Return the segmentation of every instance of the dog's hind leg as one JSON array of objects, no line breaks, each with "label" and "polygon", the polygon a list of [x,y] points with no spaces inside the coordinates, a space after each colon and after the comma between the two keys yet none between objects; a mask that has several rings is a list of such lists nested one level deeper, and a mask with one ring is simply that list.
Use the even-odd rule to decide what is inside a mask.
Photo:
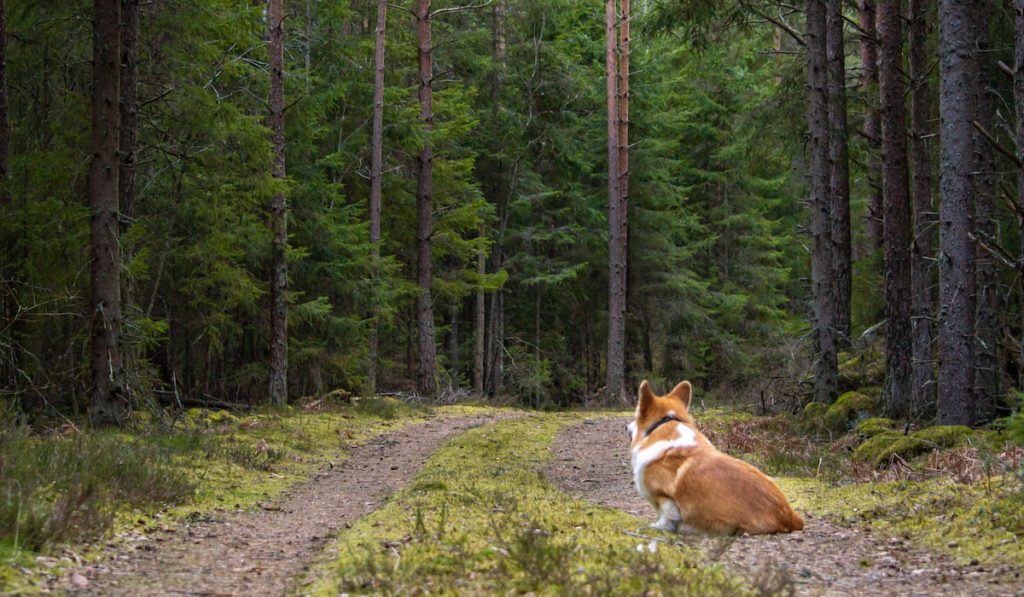
[{"label": "dog's hind leg", "polygon": [[664,498],[660,501],[659,510],[659,519],[651,525],[652,528],[663,531],[676,532],[680,524],[682,517],[676,504],[671,498]]}]

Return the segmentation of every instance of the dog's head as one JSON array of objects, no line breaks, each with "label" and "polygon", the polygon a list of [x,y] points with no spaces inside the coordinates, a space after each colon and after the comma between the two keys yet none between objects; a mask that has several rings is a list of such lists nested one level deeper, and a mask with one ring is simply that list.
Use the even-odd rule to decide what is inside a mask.
[{"label": "dog's head", "polygon": [[692,396],[692,384],[688,381],[682,381],[669,393],[663,396],[655,395],[648,381],[644,380],[639,387],[637,404],[634,421],[627,426],[632,446],[641,441],[647,436],[649,430],[665,419],[677,419],[693,427],[695,423],[688,411]]}]

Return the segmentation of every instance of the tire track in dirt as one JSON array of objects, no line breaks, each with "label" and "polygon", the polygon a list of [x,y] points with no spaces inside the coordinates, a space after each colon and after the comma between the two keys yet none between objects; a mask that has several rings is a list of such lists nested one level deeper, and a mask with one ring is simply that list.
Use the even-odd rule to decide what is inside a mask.
[{"label": "tire track in dirt", "polygon": [[73,588],[68,578],[61,579],[51,588],[77,595],[279,595],[293,588],[297,579],[335,538],[338,529],[376,510],[412,479],[435,450],[455,435],[506,416],[480,415],[469,417],[433,420],[403,427],[348,450],[344,461],[309,481],[293,487],[265,509],[254,511],[217,511],[206,519],[165,531],[157,531],[133,544],[111,548],[100,564],[76,571],[88,580],[88,587]]},{"label": "tire track in dirt", "polygon": [[[797,595],[1024,595],[1024,580],[1007,573],[998,574],[980,566],[958,566],[951,557],[914,547],[907,542],[840,525],[827,519],[801,512],[807,521],[804,531],[785,535],[751,536],[729,539],[681,535],[677,541],[703,549],[709,560],[718,561],[756,585],[784,589],[790,579]],[[549,479],[571,495],[654,521],[655,510],[639,495],[633,484],[625,426],[630,416],[588,420],[563,430],[552,445],[554,459],[546,472]],[[666,539],[663,534],[640,528],[638,534]]]}]

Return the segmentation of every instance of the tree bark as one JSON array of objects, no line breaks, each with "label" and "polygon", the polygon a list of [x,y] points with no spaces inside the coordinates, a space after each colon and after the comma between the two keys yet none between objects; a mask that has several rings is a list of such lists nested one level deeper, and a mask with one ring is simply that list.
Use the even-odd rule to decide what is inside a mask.
[{"label": "tree bark", "polygon": [[625,298],[625,248],[622,236],[622,205],[619,192],[619,145],[617,65],[616,52],[616,29],[617,17],[615,0],[606,0],[606,69],[608,169],[609,241],[609,323],[606,374],[606,391],[609,398],[617,401],[625,398],[624,374]]},{"label": "tree bark", "polygon": [[10,134],[8,106],[7,65],[7,38],[6,15],[6,0],[0,0],[0,207],[6,206],[10,201],[10,194],[5,186],[8,178],[9,160]]},{"label": "tree bark", "polygon": [[[992,417],[1000,385],[999,366],[999,327],[998,314],[1002,311],[998,291],[998,271],[991,253],[977,246],[975,260],[975,286],[976,292],[974,350],[976,371],[974,380],[973,423],[986,422]],[[992,10],[992,0],[975,0],[972,9],[974,14],[975,56],[974,60],[977,75],[974,79],[976,98],[974,119],[985,130],[992,130],[994,112],[989,88],[991,84],[990,38],[988,21]],[[975,226],[977,235],[984,240],[996,237],[995,205],[995,161],[993,147],[978,131],[974,131],[975,157],[973,184],[976,209]]]},{"label": "tree bark", "polygon": [[840,347],[848,346],[851,332],[851,253],[850,198],[845,61],[844,26],[841,0],[827,0],[826,10],[827,30],[826,34],[828,69],[829,138],[830,186],[829,190],[832,215],[831,238],[834,263],[836,332],[837,340]]},{"label": "tree bark", "polygon": [[810,229],[812,237],[811,264],[815,349],[813,400],[828,404],[835,396],[838,374],[835,329],[835,291],[830,220],[831,204],[829,197],[831,175],[828,157],[829,144],[827,74],[827,27],[825,0],[807,0],[806,8],[809,100],[808,104],[809,150],[809,185]]},{"label": "tree bark", "polygon": [[[621,289],[623,298],[621,307],[622,319],[623,370],[622,377],[624,385],[627,371],[625,365],[626,327],[626,316],[629,300],[628,282],[629,270],[629,225],[629,114],[630,90],[631,17],[630,0],[619,0],[618,53],[617,83],[618,87],[617,107],[618,129],[618,166],[619,230],[618,237],[623,262],[619,272],[620,278],[617,282],[617,287]],[[623,399],[628,401],[623,388]]]},{"label": "tree bark", "polygon": [[900,0],[881,0],[878,4],[878,30],[880,42],[880,94],[884,226],[885,298],[887,322],[886,335],[886,374],[883,395],[886,410],[893,418],[906,417],[911,411],[911,357],[912,353],[911,304],[910,226],[905,98],[906,91],[903,76],[902,25],[900,11]]},{"label": "tree bark", "polygon": [[[272,405],[283,406],[287,403],[288,393],[287,377],[288,361],[287,305],[286,301],[287,283],[287,211],[285,193],[276,193],[271,200],[272,255],[271,260],[271,355],[269,385],[269,398]],[[271,80],[268,125],[271,130],[272,152],[271,175],[277,179],[284,179],[286,174],[285,163],[284,92],[284,60],[283,56],[284,40],[283,20],[284,16],[283,0],[269,0],[267,18]]]},{"label": "tree bark", "polygon": [[122,0],[121,61],[120,100],[121,104],[120,153],[119,185],[121,218],[124,231],[134,222],[136,189],[135,182],[138,147],[137,130],[138,108],[138,84],[137,77],[138,43],[140,20],[140,0]]},{"label": "tree bark", "polygon": [[[478,287],[475,294],[474,309],[474,332],[473,391],[478,397],[484,394],[484,362],[485,340],[485,295],[480,281],[478,281]],[[486,274],[486,252],[482,246],[477,253],[477,274],[481,281]],[[484,228],[481,223],[477,233],[480,238],[484,238]]]},{"label": "tree bark", "polygon": [[917,414],[932,406],[935,399],[935,363],[932,331],[935,305],[932,293],[932,264],[934,259],[935,207],[932,200],[931,155],[928,138],[931,133],[930,117],[929,55],[927,49],[931,0],[910,0],[910,74],[913,87],[911,99],[911,129],[912,133],[911,156],[913,176],[912,192],[914,237],[911,247],[911,273],[912,299],[911,303],[912,351],[912,397],[911,414]]},{"label": "tree bark", "polygon": [[426,396],[433,396],[437,390],[436,345],[431,289],[433,276],[432,245],[433,224],[432,219],[432,179],[433,153],[430,136],[433,129],[432,88],[432,42],[430,0],[418,0],[416,15],[418,42],[419,81],[418,96],[420,107],[420,116],[425,129],[425,140],[417,160],[418,172],[417,197],[417,280],[419,288],[417,299],[417,311],[419,354],[417,378],[417,388],[419,393]]},{"label": "tree bark", "polygon": [[878,49],[876,18],[876,0],[860,0],[858,7],[858,18],[861,31],[859,48],[863,72],[861,82],[862,92],[866,102],[862,132],[868,141],[869,151],[867,178],[870,192],[865,220],[865,231],[872,249],[879,249],[882,245],[883,208],[882,203],[882,187],[879,175],[881,165],[879,161],[880,149],[881,124],[879,111],[875,102],[879,96]]},{"label": "tree bark", "polygon": [[120,347],[120,334],[122,322],[120,276],[121,261],[118,214],[119,191],[118,176],[119,165],[118,152],[120,120],[119,87],[120,76],[121,0],[94,0],[94,25],[91,160],[90,177],[91,237],[91,299],[92,341],[91,345],[92,397],[89,411],[91,421],[98,425],[120,422],[124,412],[122,357]]},{"label": "tree bark", "polygon": [[937,402],[939,421],[943,424],[973,424],[972,398],[974,366],[973,343],[974,319],[974,247],[971,239],[973,210],[971,172],[973,162],[972,119],[975,99],[972,63],[971,0],[939,0],[940,140],[940,306],[938,395]]},{"label": "tree bark", "polygon": [[[380,280],[380,256],[382,173],[382,156],[384,73],[387,0],[378,0],[374,62],[375,73],[374,80],[374,104],[372,120],[369,214],[369,233],[374,277]],[[366,389],[368,395],[374,395],[377,390],[377,379],[380,311],[375,305],[372,316],[371,326],[368,342],[368,363]]]},{"label": "tree bark", "polygon": [[[1015,57],[1014,86],[1016,121],[1015,135],[1018,151],[1018,156],[1024,156],[1024,0],[1015,0]],[[1018,380],[1018,387],[1024,387],[1024,278],[1021,278],[1020,315],[1021,337],[1019,341],[1020,357]],[[1019,205],[1024,205],[1024,167],[1018,167],[1017,174],[1017,200]],[[1019,254],[1024,256],[1024,214],[1018,214],[1019,248]]]}]

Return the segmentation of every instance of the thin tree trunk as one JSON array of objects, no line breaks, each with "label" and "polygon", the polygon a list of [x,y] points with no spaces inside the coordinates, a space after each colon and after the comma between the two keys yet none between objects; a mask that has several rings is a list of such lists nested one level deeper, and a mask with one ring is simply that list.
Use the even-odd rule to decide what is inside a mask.
[{"label": "thin tree trunk", "polygon": [[[975,341],[974,424],[988,421],[992,416],[999,391],[999,327],[998,314],[1002,311],[997,290],[998,272],[995,261],[987,250],[977,247],[975,261],[975,288],[977,293],[975,311]],[[992,0],[976,0],[973,6],[975,43],[976,89],[975,120],[986,130],[993,130],[994,111],[989,87],[991,83],[989,20],[992,8]],[[977,235],[985,240],[996,236],[994,205],[995,197],[995,160],[992,145],[975,130],[975,159],[973,185],[976,205],[975,226]]]},{"label": "thin tree trunk", "polygon": [[433,153],[430,136],[433,128],[432,87],[432,52],[430,0],[418,0],[416,18],[418,42],[419,83],[418,96],[420,107],[420,117],[425,127],[425,140],[418,157],[417,212],[417,278],[419,289],[417,300],[417,313],[419,348],[419,360],[417,376],[417,389],[422,395],[433,396],[437,390],[436,344],[431,289],[433,276],[432,251],[432,201],[433,183],[432,179]]},{"label": "thin tree trunk", "polygon": [[[384,71],[387,0],[378,0],[374,62],[375,69],[374,86],[374,104],[371,139],[371,157],[369,216],[369,232],[374,276],[378,281],[381,275],[380,268],[381,203],[382,183],[382,155]],[[368,361],[366,393],[372,396],[377,392],[377,376],[379,341],[379,322],[380,312],[375,303],[368,342]]]},{"label": "thin tree trunk", "polygon": [[[484,359],[485,327],[485,296],[482,286],[482,282],[478,282],[478,287],[475,294],[474,309],[474,332],[473,391],[478,396],[483,395],[484,387]],[[479,247],[477,255],[477,274],[481,281],[486,274],[486,253],[484,247]],[[484,228],[481,223],[478,230],[478,236],[482,239],[484,235]]]},{"label": "thin tree trunk", "polygon": [[7,60],[6,0],[0,0],[0,207],[6,206],[10,201],[10,196],[6,184],[8,178],[10,137],[9,117],[8,112]]},{"label": "thin tree trunk", "polygon": [[91,300],[92,334],[91,357],[93,392],[90,408],[90,418],[94,424],[119,423],[123,415],[122,392],[122,357],[120,347],[120,332],[122,323],[120,278],[121,256],[119,242],[118,202],[119,198],[118,172],[119,168],[118,150],[120,121],[119,108],[121,0],[94,0],[93,94],[92,99],[92,159],[90,172],[91,240]]},{"label": "thin tree trunk", "polygon": [[935,374],[932,325],[935,307],[932,292],[932,265],[934,257],[935,209],[932,199],[931,156],[928,138],[931,133],[930,121],[931,117],[927,43],[931,0],[911,0],[910,63],[910,74],[913,87],[911,99],[911,128],[912,134],[911,155],[913,175],[912,193],[914,238],[912,243],[911,272],[912,299],[911,322],[913,339],[912,356],[912,414],[920,413],[935,403]]},{"label": "thin tree trunk", "polygon": [[809,199],[812,242],[811,259],[815,341],[815,353],[813,395],[814,401],[830,403],[835,395],[838,375],[835,324],[834,278],[830,220],[831,205],[828,194],[831,179],[828,152],[829,147],[827,77],[826,10],[824,0],[807,0],[807,24],[808,82],[809,90],[808,123],[810,135]]},{"label": "thin tree trunk", "polygon": [[878,7],[878,30],[880,41],[880,73],[884,224],[885,299],[887,320],[886,335],[886,374],[883,396],[887,412],[895,418],[909,415],[911,404],[911,357],[912,353],[911,304],[910,226],[905,98],[906,91],[903,76],[902,25],[900,11],[900,0],[880,0]]},{"label": "thin tree trunk", "polygon": [[121,161],[119,175],[120,206],[123,227],[125,231],[133,223],[135,211],[135,165],[137,161],[138,143],[137,137],[138,87],[137,77],[138,43],[140,20],[140,0],[122,0],[121,59],[121,79],[120,84],[121,106],[120,152]]},{"label": "thin tree trunk", "polygon": [[972,119],[975,99],[972,63],[971,0],[939,0],[940,137],[940,304],[938,397],[937,401],[939,421],[944,424],[973,424],[972,398],[974,366],[973,343],[974,319],[974,247],[971,239],[973,210],[971,172],[973,162]]},{"label": "thin tree trunk", "polygon": [[[287,209],[285,193],[276,193],[271,200],[272,253],[271,262],[271,355],[269,385],[269,402],[276,406],[283,406],[287,403],[288,393],[287,377],[288,363],[287,306],[286,300],[287,284]],[[267,18],[271,81],[268,124],[272,134],[271,138],[273,154],[271,169],[272,176],[277,179],[285,179],[284,67],[283,51],[284,45],[284,32],[283,25],[284,11],[283,0],[269,0]]]},{"label": "thin tree trunk", "polygon": [[630,0],[619,0],[620,14],[618,36],[618,75],[617,79],[618,89],[617,107],[618,121],[618,160],[619,232],[618,236],[623,263],[619,271],[620,279],[616,286],[621,289],[623,298],[621,308],[622,313],[623,387],[623,399],[626,399],[624,387],[626,374],[625,366],[626,326],[626,312],[628,308],[629,296],[628,288],[629,256],[628,228],[629,214],[629,125],[631,18]]},{"label": "thin tree trunk", "polygon": [[624,378],[625,266],[624,240],[622,236],[621,204],[619,193],[619,160],[618,91],[617,87],[616,32],[617,17],[615,0],[606,0],[606,68],[608,171],[609,273],[609,323],[606,373],[606,391],[610,400],[622,400],[625,396]]},{"label": "thin tree trunk", "polygon": [[834,262],[836,335],[840,347],[848,346],[851,332],[851,247],[849,167],[845,62],[844,25],[841,0],[827,0],[827,41],[829,124],[830,195],[832,216],[831,237]]},{"label": "thin tree trunk", "polygon": [[[1024,155],[1024,0],[1015,0],[1015,63],[1014,86],[1016,121],[1016,140],[1019,156]],[[1018,387],[1024,387],[1024,277],[1020,281],[1021,287],[1020,304],[1019,308],[1021,316],[1020,324],[1021,330],[1021,337],[1019,342],[1020,358],[1018,378]],[[1017,176],[1017,200],[1019,205],[1024,205],[1024,167],[1018,167]],[[1018,214],[1019,248],[1019,254],[1024,257],[1024,214]]]},{"label": "thin tree trunk", "polygon": [[876,0],[860,0],[858,7],[858,17],[861,30],[859,48],[862,66],[862,77],[861,82],[862,94],[866,99],[864,118],[862,129],[864,136],[868,139],[869,153],[867,176],[870,192],[865,220],[865,229],[872,249],[880,249],[882,244],[882,187],[879,175],[881,165],[879,161],[881,128],[880,115],[876,104],[879,80],[878,67],[878,48],[876,18]]}]

